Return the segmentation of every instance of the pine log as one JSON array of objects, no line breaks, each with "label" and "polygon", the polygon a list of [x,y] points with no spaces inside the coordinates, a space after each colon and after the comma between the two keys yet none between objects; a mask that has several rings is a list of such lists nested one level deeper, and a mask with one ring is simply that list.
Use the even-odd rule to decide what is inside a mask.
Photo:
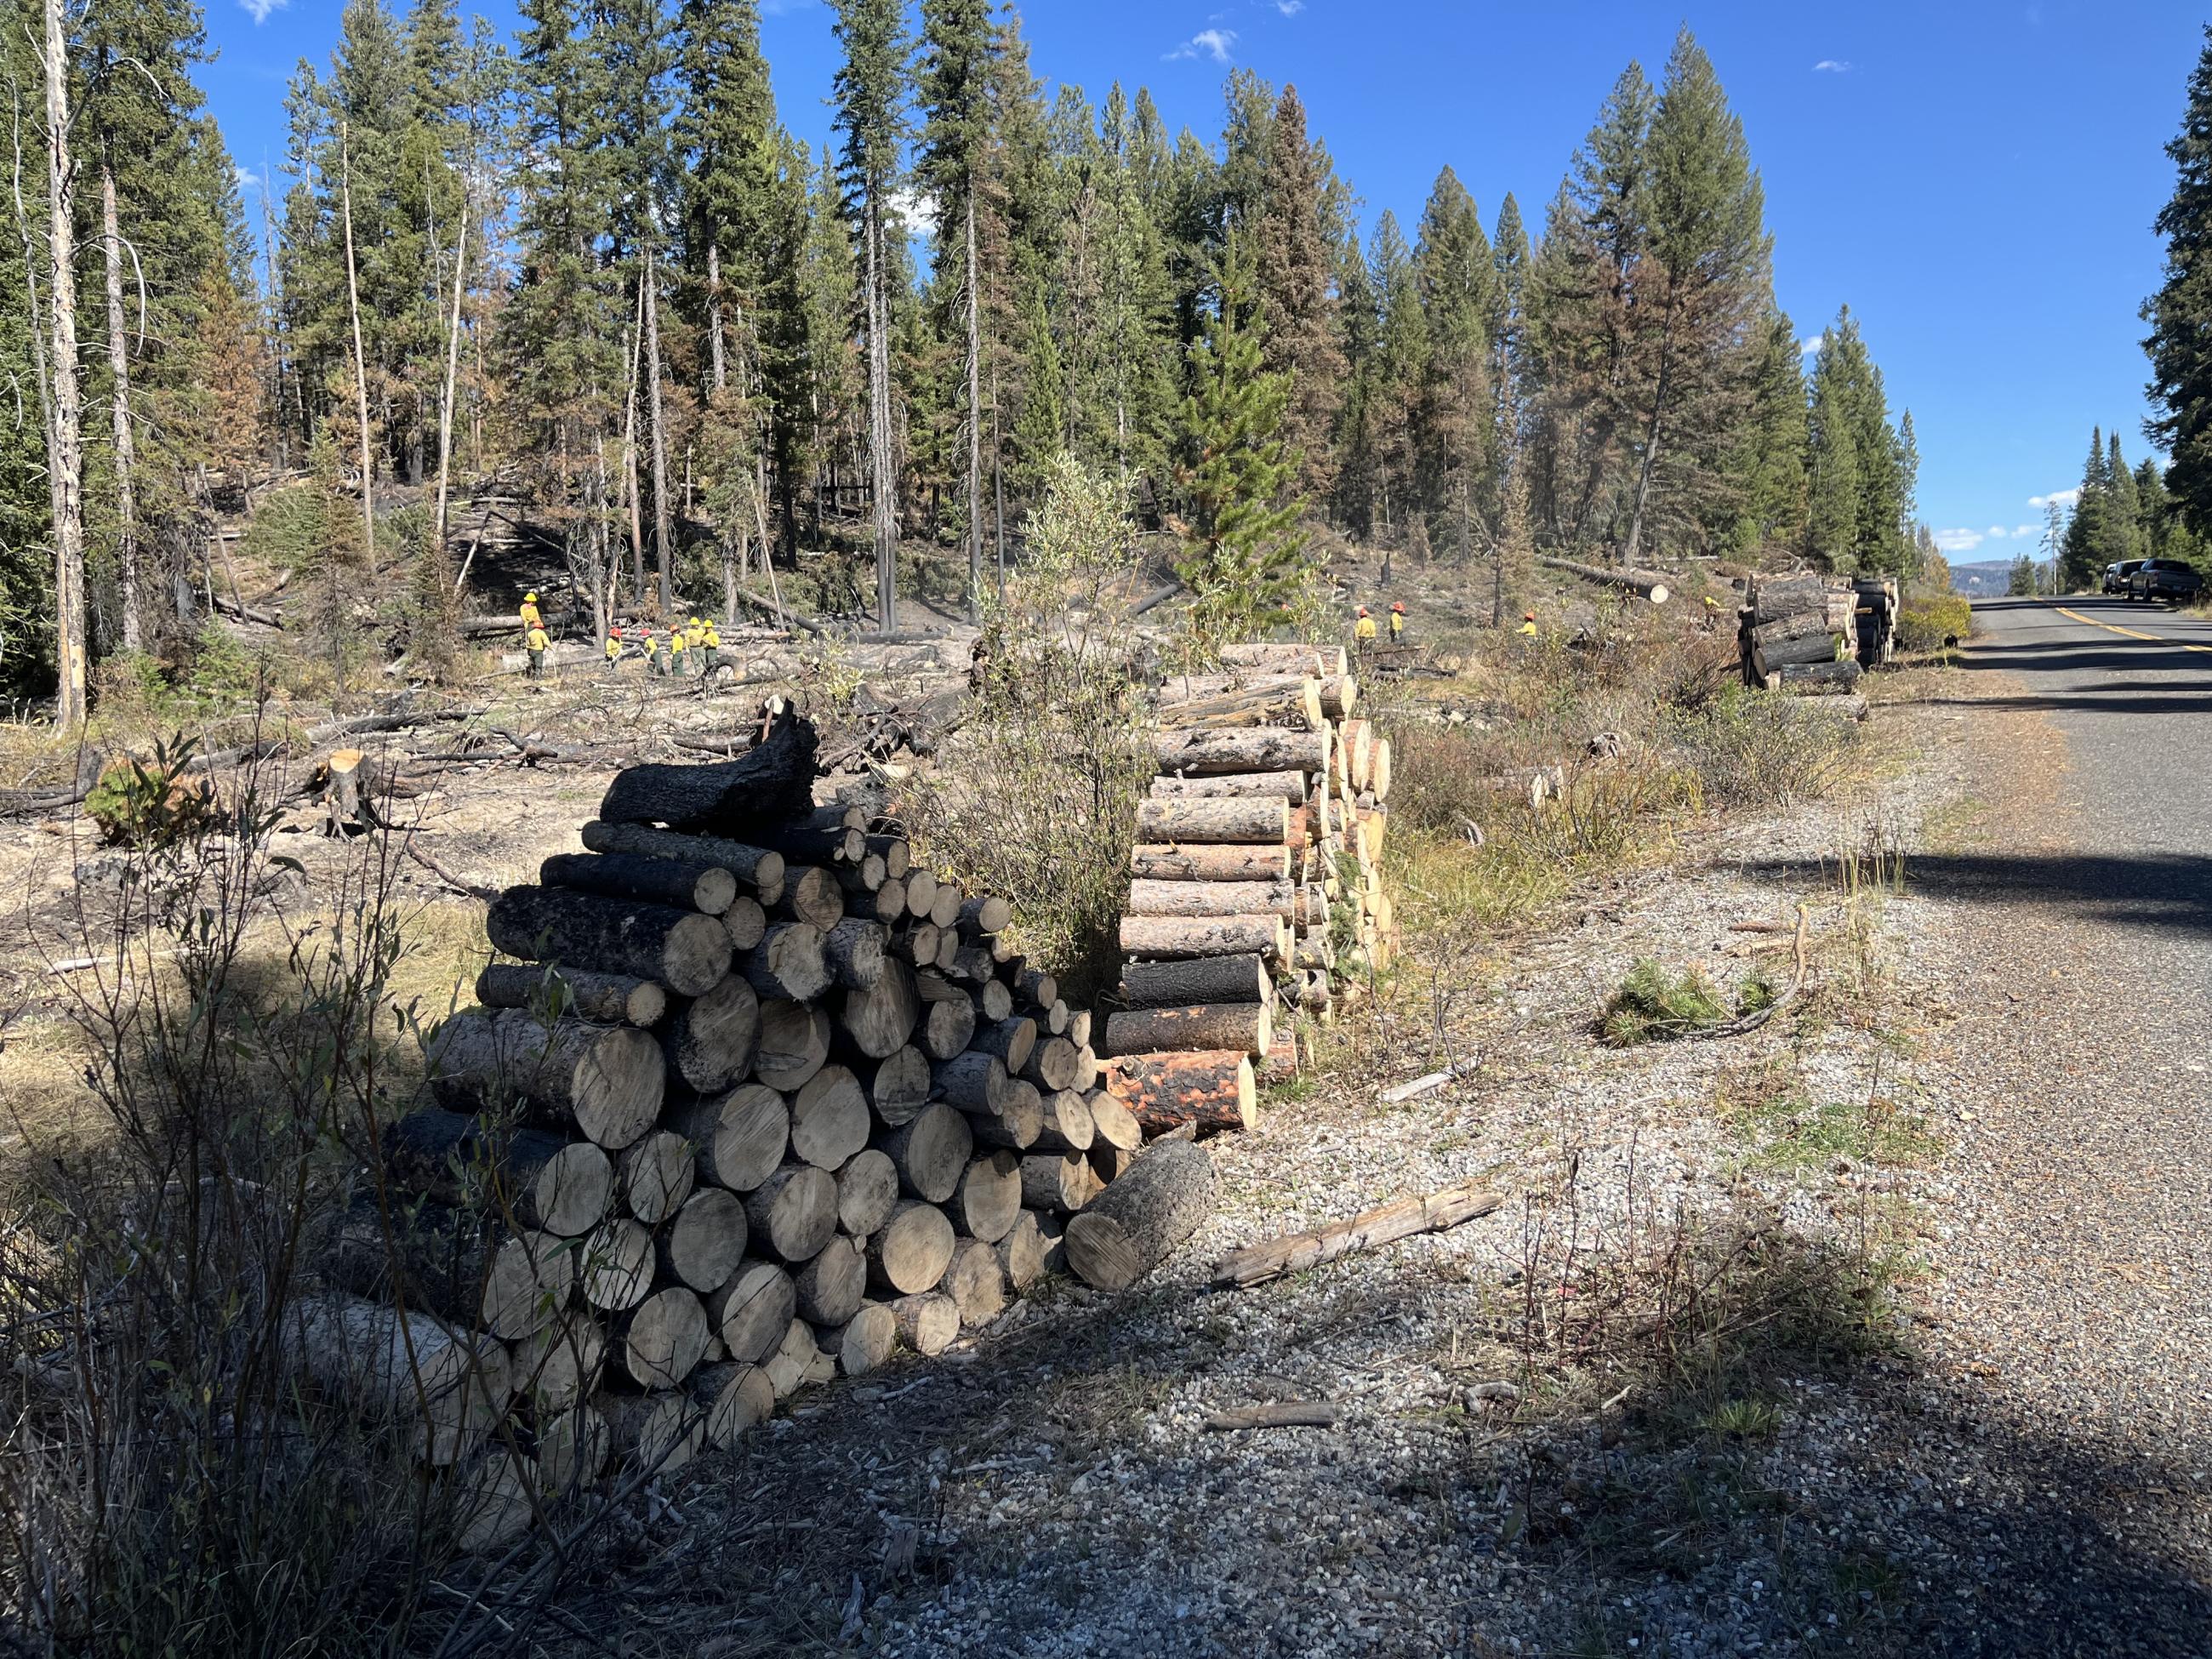
[{"label": "pine log", "polygon": [[541,887],[510,887],[491,903],[485,918],[488,937],[495,948],[510,956],[575,968],[656,980],[679,995],[700,996],[719,981],[729,968],[732,949],[720,921],[700,913]]},{"label": "pine log", "polygon": [[838,863],[829,867],[832,875],[845,893],[847,911],[864,911],[872,914],[872,897],[889,878],[884,861],[879,854],[865,852],[859,863]]},{"label": "pine log", "polygon": [[910,921],[902,934],[899,945],[900,955],[917,969],[935,969],[941,944],[940,932],[934,924],[923,921]]},{"label": "pine log", "polygon": [[1093,1114],[1085,1095],[1072,1089],[1062,1088],[1042,1096],[1041,1129],[1032,1144],[1038,1152],[1081,1152],[1089,1150],[1097,1133]]},{"label": "pine log", "polygon": [[1091,1041],[1093,1018],[1092,1011],[1086,1009],[1071,1009],[1069,1015],[1068,1024],[1063,1034],[1079,1048],[1090,1045]]},{"label": "pine log", "polygon": [[969,1114],[968,1122],[975,1142],[990,1146],[1023,1152],[1035,1145],[1042,1129],[1044,1120],[1043,1097],[1038,1091],[1024,1079],[1009,1079],[996,1112]]},{"label": "pine log", "polygon": [[775,915],[802,921],[824,932],[836,927],[846,915],[842,890],[828,870],[817,866],[789,866],[781,895],[771,909]]},{"label": "pine log", "polygon": [[1304,805],[1308,798],[1308,777],[1303,771],[1289,770],[1248,774],[1232,774],[1193,777],[1155,776],[1147,793],[1154,799],[1243,798],[1279,798],[1292,805]]},{"label": "pine log", "polygon": [[722,915],[721,921],[734,952],[749,951],[756,948],[764,936],[768,922],[766,912],[756,896],[740,893]]},{"label": "pine log", "polygon": [[791,1151],[795,1157],[822,1170],[836,1170],[866,1146],[872,1126],[868,1102],[855,1075],[843,1066],[826,1065],[793,1094],[791,1103]]},{"label": "pine log", "polygon": [[[957,1000],[931,1000],[919,1033],[921,1048],[932,1060],[948,1060],[964,1052],[973,1040],[978,1024],[978,1005],[963,994]],[[998,1018],[1004,1018],[1011,1010],[1012,1001],[1010,993]]]},{"label": "pine log", "polygon": [[689,1463],[703,1449],[704,1417],[688,1395],[672,1391],[635,1395],[602,1391],[591,1402],[607,1425],[610,1448],[625,1468],[635,1473],[673,1474]]},{"label": "pine log", "polygon": [[1837,661],[1785,665],[1768,683],[1785,689],[1808,693],[1848,693],[1854,690],[1863,671],[1854,659]]},{"label": "pine log", "polygon": [[708,1317],[697,1297],[687,1288],[672,1286],[652,1293],[637,1308],[617,1319],[610,1334],[610,1352],[628,1377],[646,1389],[672,1389],[681,1383],[701,1362],[709,1334]]},{"label": "pine log", "polygon": [[756,832],[759,839],[783,854],[793,866],[805,865],[825,866],[834,863],[858,864],[866,855],[866,836],[860,829],[848,825],[803,821],[764,828]]},{"label": "pine log", "polygon": [[742,975],[732,972],[702,997],[678,1004],[659,1034],[671,1070],[693,1090],[703,1094],[727,1088],[742,1078],[752,1062],[760,1030],[759,1000],[752,985]]},{"label": "pine log", "polygon": [[902,836],[889,834],[874,834],[866,836],[866,846],[868,854],[884,858],[886,879],[902,879],[911,866],[910,842]]},{"label": "pine log", "polygon": [[1258,955],[1231,955],[1170,962],[1130,963],[1125,967],[1120,989],[1121,1000],[1131,1010],[1237,1002],[1262,1003],[1273,998],[1273,983],[1265,958]]},{"label": "pine log", "polygon": [[1054,1036],[1039,1041],[1022,1069],[1022,1076],[1042,1091],[1048,1092],[1077,1087],[1080,1071],[1079,1049],[1064,1037]]},{"label": "pine log", "polygon": [[962,902],[956,915],[955,922],[965,938],[976,939],[1000,933],[1012,921],[1012,905],[1006,898],[994,896],[969,898]]},{"label": "pine log", "polygon": [[647,764],[618,771],[601,803],[597,817],[606,823],[657,823],[676,830],[739,835],[763,826],[781,824],[811,811],[817,736],[811,721],[788,712],[775,722],[762,742],[744,756],[727,763],[692,765]]},{"label": "pine log", "polygon": [[743,1085],[719,1100],[697,1102],[671,1115],[668,1123],[692,1146],[697,1179],[738,1194],[751,1191],[782,1163],[788,1140],[789,1116],[784,1099],[774,1089],[760,1084]]},{"label": "pine log", "polygon": [[1097,1183],[1087,1160],[1078,1153],[1032,1153],[1021,1159],[1022,1202],[1025,1207],[1064,1213],[1080,1210],[1097,1189]]},{"label": "pine log", "polygon": [[1218,1287],[1243,1287],[1258,1284],[1331,1261],[1359,1249],[1389,1243],[1421,1233],[1445,1230],[1496,1210],[1504,1201],[1502,1194],[1469,1183],[1415,1198],[1402,1200],[1321,1228],[1288,1234],[1230,1252],[1216,1267],[1212,1282]]},{"label": "pine log", "polygon": [[800,1316],[817,1326],[838,1326],[854,1316],[863,1301],[866,1286],[866,1261],[860,1243],[849,1237],[834,1236],[818,1254],[793,1270],[797,1309]]},{"label": "pine log", "polygon": [[960,963],[962,943],[955,928],[939,928],[936,957],[934,964],[938,971],[949,976],[960,977],[955,971]]},{"label": "pine log", "polygon": [[1086,1155],[1095,1176],[1102,1186],[1120,1179],[1138,1154],[1136,1149],[1116,1147],[1099,1141],[1093,1146]]},{"label": "pine log", "polygon": [[1761,676],[1775,673],[1786,665],[1831,663],[1838,660],[1838,642],[1833,635],[1824,634],[1754,647],[1752,653],[1753,672]]},{"label": "pine log", "polygon": [[991,976],[975,985],[961,987],[969,994],[972,1009],[982,1026],[994,1025],[1012,1017],[1016,1000],[1012,989],[1002,980]]},{"label": "pine log", "polygon": [[973,1151],[973,1136],[965,1117],[951,1105],[934,1101],[908,1123],[890,1132],[881,1145],[898,1169],[902,1191],[931,1204],[941,1204],[951,1197]]},{"label": "pine log", "polygon": [[1103,1073],[1106,1088],[1128,1109],[1147,1136],[1157,1136],[1187,1122],[1203,1131],[1250,1129],[1257,1121],[1256,1093],[1250,1057],[1240,1050],[1145,1054],[1107,1060]]},{"label": "pine log", "polygon": [[784,1262],[803,1262],[819,1254],[837,1226],[837,1186],[834,1176],[826,1170],[805,1164],[777,1169],[744,1200],[752,1244]]},{"label": "pine log", "polygon": [[652,1237],[645,1225],[630,1218],[609,1218],[583,1238],[576,1246],[580,1291],[587,1304],[605,1313],[622,1313],[637,1306],[650,1293],[656,1258]]},{"label": "pine log", "polygon": [[942,1353],[959,1334],[960,1319],[958,1306],[951,1297],[932,1291],[900,1297],[885,1304],[891,1310],[899,1339],[916,1353],[927,1357]]},{"label": "pine log", "polygon": [[1272,915],[1241,915],[1224,917],[1189,918],[1123,916],[1119,927],[1120,947],[1127,956],[1170,960],[1259,954],[1271,965],[1280,965],[1288,954],[1291,929],[1284,917]]},{"label": "pine log", "polygon": [[1826,615],[1826,588],[1824,580],[1816,574],[1753,576],[1748,583],[1747,599],[1753,629],[1784,618],[1808,614]]},{"label": "pine log", "polygon": [[1264,675],[1240,682],[1233,675],[1170,678],[1163,690],[1158,714],[1164,726],[1212,729],[1279,726],[1316,732],[1324,726],[1320,680],[1303,675]]},{"label": "pine log", "polygon": [[620,1189],[628,1212],[649,1227],[656,1226],[677,1212],[690,1195],[696,1176],[692,1146],[681,1133],[663,1129],[648,1133],[622,1153],[617,1160]]},{"label": "pine log", "polygon": [[957,934],[957,923],[961,908],[965,901],[957,886],[940,878],[938,891],[933,900],[929,919],[942,933],[950,932]]},{"label": "pine log", "polygon": [[1174,846],[1139,844],[1132,857],[1132,874],[1138,879],[1205,882],[1268,882],[1286,880],[1290,876],[1291,855],[1288,846],[1221,845]]},{"label": "pine log", "polygon": [[705,1297],[703,1304],[731,1361],[757,1364],[773,1352],[783,1338],[796,1309],[796,1294],[790,1272],[769,1261],[744,1261],[725,1284]]},{"label": "pine log", "polygon": [[957,1306],[963,1329],[975,1329],[989,1324],[1003,1313],[1008,1298],[1006,1275],[991,1243],[973,1237],[957,1241],[942,1282],[943,1290]]},{"label": "pine log", "polygon": [[964,1171],[951,1209],[957,1231],[990,1244],[1005,1237],[1021,1212],[1023,1192],[1019,1160],[1012,1150],[1000,1149],[977,1155]]},{"label": "pine log", "polygon": [[1233,843],[1273,846],[1284,843],[1288,829],[1288,807],[1283,800],[1273,798],[1203,798],[1186,799],[1144,799],[1138,805],[1137,835],[1142,842]]},{"label": "pine log", "polygon": [[838,922],[824,934],[824,955],[834,981],[848,989],[865,990],[872,988],[884,973],[889,931],[874,921],[854,917]]},{"label": "pine log", "polygon": [[[995,974],[996,962],[990,951],[985,947],[959,944],[957,930],[945,930],[939,959],[939,966],[957,980],[978,984],[992,981]],[[954,945],[949,962],[944,946],[945,943]]]},{"label": "pine log", "polygon": [[580,1405],[597,1386],[605,1357],[605,1333],[597,1321],[586,1313],[573,1310],[561,1313],[514,1346],[511,1371],[516,1393],[538,1413],[562,1413]]},{"label": "pine log", "polygon": [[537,1510],[535,1496],[545,1479],[532,1456],[510,1447],[495,1446],[455,1467],[447,1485],[453,1544],[462,1552],[484,1557],[509,1548],[527,1534]]},{"label": "pine log", "polygon": [[1186,1140],[1173,1139],[1157,1141],[1083,1212],[1066,1224],[1066,1255],[1071,1269],[1093,1288],[1119,1291],[1149,1273],[1205,1223],[1215,1202],[1215,1176],[1211,1158],[1204,1150]]},{"label": "pine log", "polygon": [[426,1107],[388,1125],[380,1142],[386,1169],[398,1185],[444,1204],[489,1210],[513,1218],[518,1224],[572,1237],[587,1231],[607,1212],[614,1197],[614,1169],[605,1151],[589,1140],[570,1141],[540,1129],[501,1127],[474,1116]]},{"label": "pine log", "polygon": [[1310,774],[1326,771],[1328,739],[1327,732],[1297,732],[1276,726],[1247,729],[1163,729],[1154,736],[1154,751],[1158,770],[1189,775],[1297,770]]},{"label": "pine log", "polygon": [[1365,720],[1351,720],[1344,722],[1340,731],[1345,754],[1346,776],[1354,793],[1366,789],[1370,782],[1375,737],[1371,723]]},{"label": "pine log", "polygon": [[1010,1079],[1005,1064],[997,1055],[975,1048],[933,1067],[933,1092],[963,1112],[995,1115],[1002,1108]]},{"label": "pine log", "polygon": [[1008,1073],[1019,1073],[1027,1063],[1038,1041],[1036,1021],[1024,1015],[1006,1018],[976,1032],[969,1051],[998,1056]]},{"label": "pine log", "polygon": [[765,1372],[756,1364],[726,1361],[699,1368],[687,1382],[687,1392],[694,1409],[701,1414],[701,1432],[706,1448],[726,1452],[741,1443],[749,1431],[773,1415],[775,1401],[775,1391]]},{"label": "pine log", "polygon": [[881,1060],[858,1064],[854,1068],[876,1121],[884,1127],[894,1128],[908,1121],[927,1103],[933,1085],[930,1062],[922,1050],[907,1045]]},{"label": "pine log", "polygon": [[1025,1293],[1045,1275],[1045,1252],[1035,1212],[1024,1208],[1019,1212],[1011,1230],[993,1247],[1012,1292],[1018,1295]]},{"label": "pine log", "polygon": [[935,904],[939,884],[935,873],[925,867],[911,868],[906,878],[908,910],[910,916],[919,921],[926,921],[930,917]]},{"label": "pine log", "polygon": [[656,1243],[661,1273],[702,1296],[719,1288],[737,1271],[750,1236],[744,1206],[738,1195],[717,1187],[708,1187],[691,1193]]},{"label": "pine log", "polygon": [[826,1011],[816,1005],[781,1000],[763,1002],[761,1012],[761,1036],[753,1063],[756,1079],[786,1094],[796,1091],[817,1073],[828,1057],[830,1042],[830,1019]]},{"label": "pine log", "polygon": [[1258,1058],[1265,1055],[1272,1042],[1273,1023],[1270,1004],[1263,1002],[1206,1005],[1127,1011],[1110,1015],[1105,1037],[1109,1052],[1118,1056],[1211,1050],[1237,1050]]},{"label": "pine log", "polygon": [[631,975],[513,963],[491,963],[480,973],[476,987],[477,1001],[493,1008],[524,1008],[574,1013],[580,1018],[598,1022],[650,1027],[659,1021],[667,1008],[667,992],[655,981]]},{"label": "pine log", "polygon": [[538,881],[544,887],[574,890],[720,915],[728,909],[738,890],[734,873],[713,864],[674,861],[632,854],[597,854],[587,853],[553,854],[542,861]]},{"label": "pine log", "polygon": [[480,1329],[508,1341],[520,1340],[550,1322],[567,1300],[576,1276],[574,1250],[565,1240],[549,1233],[527,1231],[505,1237],[481,1217],[435,1206],[408,1206],[386,1215],[372,1194],[364,1194],[340,1217],[319,1263],[328,1281],[343,1290],[386,1301],[400,1300],[466,1329]]},{"label": "pine log", "polygon": [[822,995],[832,983],[822,931],[810,922],[785,921],[769,925],[759,945],[740,963],[740,970],[763,1000],[774,998],[805,1003]]},{"label": "pine log", "polygon": [[864,1375],[884,1364],[896,1351],[898,1338],[896,1317],[888,1304],[864,1301],[848,1321],[836,1327],[817,1330],[817,1341],[823,1352],[835,1356],[840,1373],[849,1377]]},{"label": "pine log", "polygon": [[951,1258],[956,1237],[951,1222],[935,1203],[910,1200],[901,1202],[884,1226],[866,1242],[868,1283],[884,1295],[915,1295],[934,1289],[942,1279]]},{"label": "pine log", "polygon": [[1220,653],[1224,665],[1273,672],[1316,673],[1324,677],[1342,676],[1348,672],[1347,653],[1342,646],[1322,646],[1291,643],[1240,642],[1223,646]]},{"label": "pine log", "polygon": [[1101,1143],[1123,1150],[1134,1150],[1143,1143],[1143,1128],[1120,1098],[1106,1088],[1097,1088],[1087,1091],[1085,1097],[1090,1108],[1096,1137],[1094,1146]]},{"label": "pine log", "polygon": [[666,1081],[660,1050],[651,1035],[635,1027],[596,1025],[565,1018],[547,1028],[529,1010],[465,1011],[444,1022],[426,1046],[426,1060],[434,1091],[448,1107],[494,1106],[517,1097],[578,1127],[587,1138],[611,1151],[629,1146],[650,1128],[661,1107]]},{"label": "pine log", "polygon": [[1066,1217],[1054,1212],[1033,1210],[1029,1212],[1033,1216],[1037,1228],[1047,1274],[1064,1273],[1066,1270],[1064,1238]]},{"label": "pine log", "polygon": [[890,877],[876,889],[870,904],[860,907],[863,911],[887,927],[902,923],[908,920],[906,883],[902,878]]},{"label": "pine log", "polygon": [[722,838],[687,835],[634,824],[591,821],[582,826],[579,836],[588,849],[603,854],[626,854],[665,859],[678,862],[710,865],[727,870],[743,884],[757,890],[781,890],[787,865],[782,854],[771,849]]},{"label": "pine log", "polygon": [[872,986],[847,990],[838,1003],[837,1023],[844,1036],[861,1055],[872,1059],[884,1059],[908,1044],[913,1037],[920,1012],[920,1000],[912,970],[903,963],[886,957]]},{"label": "pine log", "polygon": [[1370,765],[1370,778],[1368,793],[1377,805],[1387,802],[1392,789],[1395,776],[1394,746],[1390,738],[1379,738],[1376,744]]},{"label": "pine log", "polygon": [[1755,650],[1808,640],[1833,641],[1824,607],[1820,607],[1783,617],[1765,623],[1750,626],[1744,630],[1743,643]]},{"label": "pine log", "polygon": [[1139,878],[1132,881],[1127,910],[1127,915],[1185,917],[1204,917],[1273,915],[1288,918],[1293,916],[1298,890],[1288,882],[1162,880]]},{"label": "pine log", "polygon": [[879,1148],[868,1148],[856,1154],[837,1174],[839,1226],[847,1235],[862,1239],[880,1230],[896,1208],[900,1192],[897,1168],[889,1155]]}]

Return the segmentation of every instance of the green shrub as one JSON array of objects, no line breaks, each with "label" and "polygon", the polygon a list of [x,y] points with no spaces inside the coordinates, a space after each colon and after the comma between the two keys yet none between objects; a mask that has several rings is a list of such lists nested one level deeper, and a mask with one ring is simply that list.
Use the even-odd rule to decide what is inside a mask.
[{"label": "green shrub", "polygon": [[1666,720],[1666,732],[1698,780],[1707,799],[1724,805],[1782,806],[1822,797],[1849,775],[1858,742],[1858,725],[1838,712],[1830,700],[1749,688],[1733,684],[1695,711],[1676,712]]},{"label": "green shrub", "polygon": [[1714,1027],[1771,1006],[1775,998],[1774,988],[1763,975],[1754,974],[1738,992],[1734,1003],[1695,966],[1673,975],[1653,958],[1638,958],[1606,1005],[1599,1025],[1605,1042],[1617,1048],[1678,1038]]},{"label": "green shrub", "polygon": [[240,549],[243,556],[287,571],[298,572],[313,568],[319,561],[331,536],[328,495],[320,483],[312,480],[286,486],[264,496],[248,522]]},{"label": "green shrub", "polygon": [[1900,649],[1921,653],[1941,649],[1947,637],[1966,638],[1972,628],[1972,605],[1966,598],[1952,593],[1929,592],[1909,595],[1898,614],[1897,642]]}]

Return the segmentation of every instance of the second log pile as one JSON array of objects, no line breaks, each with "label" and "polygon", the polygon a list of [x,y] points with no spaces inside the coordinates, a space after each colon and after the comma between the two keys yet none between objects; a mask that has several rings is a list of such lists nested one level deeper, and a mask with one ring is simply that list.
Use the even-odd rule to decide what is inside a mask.
[{"label": "second log pile", "polygon": [[1119,935],[1125,964],[1120,1001],[1104,1031],[1108,1083],[1150,1134],[1191,1122],[1202,1131],[1251,1127],[1255,1111],[1255,1065],[1289,1071],[1297,1057],[1282,1009],[1327,1019],[1364,969],[1388,965],[1398,933],[1379,872],[1393,773],[1390,744],[1356,714],[1358,693],[1340,647],[1246,643],[1224,649],[1223,673],[1171,678],[1163,688],[1155,744],[1159,771],[1139,811],[1129,895]]},{"label": "second log pile", "polygon": [[1740,616],[1740,644],[1744,681],[1752,687],[1814,693],[1847,693],[1855,689],[1863,668],[1855,653],[1858,637],[1857,597],[1851,591],[1832,592],[1817,574],[1753,575]]},{"label": "second log pile", "polygon": [[[427,1044],[435,1105],[397,1121],[385,1135],[380,1176],[340,1228],[301,1348],[309,1369],[371,1382],[416,1429],[418,1454],[458,1481],[472,1541],[495,1544],[612,1462],[664,1470],[735,1438],[807,1383],[870,1370],[901,1346],[932,1354],[998,1314],[1063,1258],[1065,1224],[1135,1159],[1141,1125],[1101,1083],[1089,1018],[1005,945],[1006,901],[964,893],[913,861],[906,842],[854,810],[812,805],[813,731],[787,715],[748,757],[723,765],[635,767],[617,776],[582,843],[491,904],[487,931],[503,955],[478,981],[480,1006],[445,1021]],[[1103,1276],[1141,1270],[1155,1214],[1179,1223],[1181,1208],[1131,1200],[1132,1216],[1102,1218]]]}]

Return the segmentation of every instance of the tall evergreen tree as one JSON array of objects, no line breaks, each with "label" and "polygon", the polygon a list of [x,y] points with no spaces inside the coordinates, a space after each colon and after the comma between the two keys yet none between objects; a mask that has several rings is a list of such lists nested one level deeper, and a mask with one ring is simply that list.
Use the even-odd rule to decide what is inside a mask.
[{"label": "tall evergreen tree", "polygon": [[1421,301],[1426,315],[1429,350],[1420,393],[1418,487],[1420,508],[1430,518],[1431,533],[1464,562],[1472,556],[1480,522],[1488,515],[1498,416],[1492,377],[1498,280],[1492,248],[1482,228],[1477,204],[1449,167],[1437,176],[1420,222],[1417,264]]},{"label": "tall evergreen tree", "polygon": [[1255,233],[1257,291],[1267,321],[1265,358],[1269,370],[1288,377],[1291,401],[1285,424],[1285,440],[1298,455],[1300,488],[1311,500],[1327,497],[1331,465],[1329,444],[1344,373],[1331,276],[1334,242],[1326,231],[1328,173],[1323,160],[1308,137],[1305,114],[1294,87],[1285,87],[1274,109]]},{"label": "tall evergreen tree", "polygon": [[2143,307],[2151,331],[2144,343],[2153,370],[2148,392],[2160,412],[2146,428],[2151,439],[2172,457],[2165,481],[2179,515],[2198,534],[2212,534],[2212,27],[2207,27],[2207,42],[2191,76],[2181,130],[2166,148],[2177,172],[2174,191],[2154,222],[2166,243],[2162,284]]}]

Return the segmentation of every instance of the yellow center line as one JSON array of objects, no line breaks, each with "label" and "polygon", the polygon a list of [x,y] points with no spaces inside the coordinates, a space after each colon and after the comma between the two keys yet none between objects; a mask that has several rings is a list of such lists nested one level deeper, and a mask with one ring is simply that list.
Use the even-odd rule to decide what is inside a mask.
[{"label": "yellow center line", "polygon": [[2148,641],[2200,653],[2212,653],[2212,645],[2191,643],[2096,620],[2069,608],[2055,607],[2059,614],[2081,623],[2140,641]]}]

